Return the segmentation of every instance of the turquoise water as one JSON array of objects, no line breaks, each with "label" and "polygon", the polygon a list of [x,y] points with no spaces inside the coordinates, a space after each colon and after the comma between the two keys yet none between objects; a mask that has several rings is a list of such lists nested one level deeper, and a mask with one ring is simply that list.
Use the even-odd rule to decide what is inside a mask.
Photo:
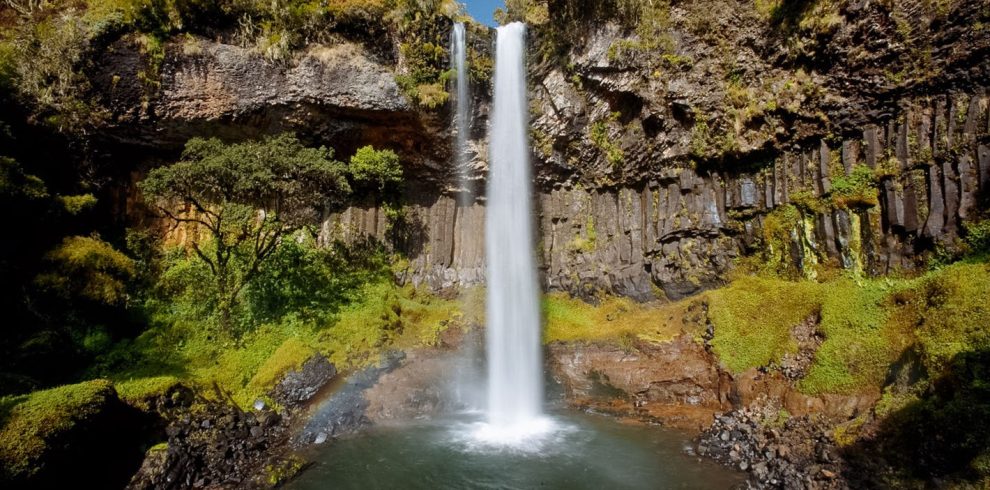
[{"label": "turquoise water", "polygon": [[651,426],[622,424],[609,417],[573,412],[552,414],[553,431],[528,445],[492,446],[476,435],[485,428],[480,415],[376,427],[357,435],[331,442],[314,450],[315,464],[285,488],[296,490],[335,489],[533,489],[729,489],[743,482],[743,475],[684,453],[687,437],[682,433]]}]

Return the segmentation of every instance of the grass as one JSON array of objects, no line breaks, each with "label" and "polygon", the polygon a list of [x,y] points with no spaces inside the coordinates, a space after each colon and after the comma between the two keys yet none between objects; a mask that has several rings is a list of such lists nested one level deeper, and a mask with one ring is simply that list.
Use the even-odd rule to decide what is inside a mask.
[{"label": "grass", "polygon": [[591,341],[634,337],[650,341],[661,342],[671,340],[681,331],[679,322],[670,320],[680,317],[681,310],[687,307],[687,302],[676,303],[660,309],[635,302],[626,298],[610,297],[603,300],[600,305],[594,306],[578,299],[569,297],[566,293],[550,293],[543,298],[542,309],[545,322],[544,343],[556,341]]},{"label": "grass", "polygon": [[716,353],[731,372],[738,373],[752,367],[765,366],[780,360],[784,354],[796,351],[797,345],[790,335],[791,328],[817,312],[819,306],[814,297],[814,283],[803,281],[796,282],[752,276],[743,276],[724,288],[707,293],[710,320],[715,327],[715,336],[711,342]]},{"label": "grass", "polygon": [[985,300],[990,297],[990,270],[985,262],[960,262],[915,278],[864,278],[836,275],[820,282],[809,280],[792,281],[768,276],[741,276],[725,287],[679,302],[657,306],[637,304],[623,298],[606,298],[596,307],[561,293],[548,294],[542,302],[545,321],[544,342],[642,339],[659,342],[670,340],[681,332],[703,332],[706,316],[698,312],[700,304],[708,304],[707,319],[715,326],[711,346],[728,371],[739,373],[751,368],[772,367],[786,354],[796,352],[798,345],[792,337],[791,328],[812,316],[820,318],[816,329],[824,338],[805,377],[797,382],[797,389],[808,394],[853,394],[880,390],[891,367],[907,349],[917,349],[929,373],[943,372],[954,358],[965,352],[990,349],[990,308]]},{"label": "grass", "polygon": [[409,286],[399,288],[389,278],[368,281],[360,290],[356,300],[328,319],[303,319],[290,315],[277,322],[264,324],[246,333],[236,340],[217,337],[215,333],[196,322],[182,321],[153,327],[132,343],[120,345],[109,357],[116,359],[99,372],[118,384],[122,399],[135,406],[147,409],[151,400],[166,393],[180,383],[199,390],[205,396],[214,396],[216,386],[241,407],[248,408],[259,398],[266,399],[267,394],[286,372],[296,369],[317,352],[324,354],[341,370],[357,369],[378,363],[385,351],[436,344],[440,333],[445,329],[471,321],[479,321],[477,299],[465,307],[455,301],[442,299]]},{"label": "grass", "polygon": [[0,418],[3,422],[0,432],[0,478],[6,480],[16,476],[29,477],[40,469],[37,464],[49,447],[51,439],[74,428],[77,423],[99,412],[109,399],[115,396],[112,383],[107,380],[93,380],[73,385],[63,386],[16,397],[7,397],[0,399]]},{"label": "grass", "polygon": [[826,338],[816,354],[815,361],[805,378],[799,382],[799,389],[807,393],[852,393],[865,388],[882,386],[889,367],[910,343],[909,333],[888,321],[887,298],[896,285],[892,281],[880,280],[863,280],[857,283],[847,277],[819,285],[819,296],[822,302],[819,330]]}]

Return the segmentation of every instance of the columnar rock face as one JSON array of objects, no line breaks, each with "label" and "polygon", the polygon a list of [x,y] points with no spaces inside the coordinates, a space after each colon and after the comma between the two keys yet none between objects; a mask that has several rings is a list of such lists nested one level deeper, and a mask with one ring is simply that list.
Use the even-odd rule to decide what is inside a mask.
[{"label": "columnar rock face", "polygon": [[[671,168],[651,174],[647,183],[615,189],[558,188],[539,192],[536,211],[544,287],[583,293],[604,290],[640,298],[654,297],[658,286],[669,298],[678,298],[718,284],[739,257],[759,247],[809,274],[814,264],[827,263],[878,275],[917,266],[920,251],[933,243],[953,244],[967,218],[973,215],[990,182],[988,98],[981,89],[973,94],[957,93],[905,101],[900,111],[887,121],[866,125],[858,132],[834,142],[821,140],[782,154],[755,170],[744,172]],[[440,287],[483,282],[483,202],[460,207],[454,197],[410,192],[410,212],[416,225],[410,245],[412,281]],[[354,207],[328,218],[323,227],[326,236],[347,239],[370,234],[384,239],[389,222],[380,208]],[[867,168],[875,183],[866,186],[859,201],[835,205],[834,183],[848,181],[858,167]],[[789,240],[773,244],[763,226],[767,215],[784,206],[797,204],[799,220],[786,223]]]}]

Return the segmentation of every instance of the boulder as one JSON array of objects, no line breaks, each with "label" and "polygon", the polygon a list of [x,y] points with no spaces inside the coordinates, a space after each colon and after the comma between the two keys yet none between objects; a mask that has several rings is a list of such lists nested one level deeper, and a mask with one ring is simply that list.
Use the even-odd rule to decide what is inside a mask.
[{"label": "boulder", "polygon": [[283,406],[288,407],[293,407],[309,400],[324,386],[337,375],[337,369],[324,355],[317,353],[305,362],[299,369],[287,372],[271,392],[271,398]]}]

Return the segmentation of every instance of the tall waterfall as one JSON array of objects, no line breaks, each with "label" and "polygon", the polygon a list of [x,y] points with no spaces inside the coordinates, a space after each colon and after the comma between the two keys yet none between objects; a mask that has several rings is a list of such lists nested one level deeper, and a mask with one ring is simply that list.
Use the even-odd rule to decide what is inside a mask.
[{"label": "tall waterfall", "polygon": [[470,185],[468,172],[467,145],[470,128],[471,99],[466,57],[466,40],[465,25],[461,23],[455,23],[451,35],[451,67],[456,76],[455,83],[455,102],[456,108],[454,116],[455,135],[454,160],[458,181],[458,185],[462,191],[461,204],[470,202],[472,191]]},{"label": "tall waterfall", "polygon": [[494,97],[490,135],[490,171],[487,184],[486,254],[487,266],[487,313],[488,414],[490,431],[502,439],[517,439],[542,430],[543,379],[538,291],[535,259],[533,214],[528,139],[528,113],[526,75],[524,58],[526,29],[523,23],[513,23],[497,28]]}]

